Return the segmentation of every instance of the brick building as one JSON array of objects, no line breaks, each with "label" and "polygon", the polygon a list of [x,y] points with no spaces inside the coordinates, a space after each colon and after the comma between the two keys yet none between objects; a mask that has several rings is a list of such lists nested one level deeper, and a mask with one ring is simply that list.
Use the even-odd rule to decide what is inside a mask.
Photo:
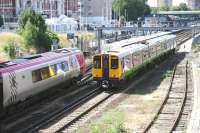
[{"label": "brick building", "polygon": [[75,17],[75,18],[79,15],[79,11],[78,11],[80,7],[79,6],[79,1],[81,0],[64,0],[64,9],[65,15],[71,17]]},{"label": "brick building", "polygon": [[16,14],[19,14],[22,9],[26,7],[32,7],[35,11],[47,16],[48,17],[57,17],[63,14],[64,14],[64,0],[16,0]]},{"label": "brick building", "polygon": [[82,21],[85,25],[85,23],[90,24],[103,24],[103,25],[107,23],[111,23],[110,22],[112,18],[112,0],[81,0],[81,5],[82,5],[80,10],[82,17]]},{"label": "brick building", "polygon": [[14,21],[13,18],[14,17],[16,16],[16,0],[0,0],[0,13],[6,22],[7,21]]},{"label": "brick building", "polygon": [[36,12],[40,13],[47,18],[55,17],[59,17],[61,15],[65,14],[66,16],[73,17],[85,24],[92,23],[110,23],[110,22],[112,18],[112,0],[0,0],[0,14],[3,14],[4,20],[7,21],[16,20],[17,17],[20,13],[25,7],[29,7],[33,8]]}]

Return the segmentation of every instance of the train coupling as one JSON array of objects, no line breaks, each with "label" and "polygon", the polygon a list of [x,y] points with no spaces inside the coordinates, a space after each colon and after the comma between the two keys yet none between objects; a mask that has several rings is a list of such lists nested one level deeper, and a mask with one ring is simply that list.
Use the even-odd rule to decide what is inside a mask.
[{"label": "train coupling", "polygon": [[102,80],[102,85],[101,85],[103,89],[107,89],[111,86],[110,85],[109,81],[105,80],[103,82]]}]

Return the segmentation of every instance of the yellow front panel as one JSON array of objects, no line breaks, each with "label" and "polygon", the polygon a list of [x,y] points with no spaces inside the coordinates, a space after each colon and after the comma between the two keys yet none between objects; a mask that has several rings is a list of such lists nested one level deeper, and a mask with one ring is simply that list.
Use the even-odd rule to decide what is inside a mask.
[{"label": "yellow front panel", "polygon": [[[102,78],[102,56],[101,55],[98,55],[98,56],[101,56],[101,68],[99,68],[97,69],[97,68],[94,68],[94,67],[92,68],[92,75],[94,78]],[[94,64],[94,58],[93,58],[93,64]],[[94,57],[96,57],[94,56]]]},{"label": "yellow front panel", "polygon": [[119,58],[118,59],[118,68],[116,69],[112,69],[111,66],[111,55],[109,55],[109,67],[110,65],[109,72],[109,77],[112,78],[120,78],[121,74],[121,62]]}]

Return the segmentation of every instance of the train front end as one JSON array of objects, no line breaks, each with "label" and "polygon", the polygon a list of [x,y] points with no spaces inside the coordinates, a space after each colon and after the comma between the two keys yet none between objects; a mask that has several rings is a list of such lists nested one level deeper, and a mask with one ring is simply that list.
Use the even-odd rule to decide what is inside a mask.
[{"label": "train front end", "polygon": [[93,66],[92,73],[94,80],[98,81],[101,84],[102,88],[108,88],[115,85],[117,83],[121,80],[122,70],[121,62],[118,56],[110,54],[100,54],[93,57]]}]

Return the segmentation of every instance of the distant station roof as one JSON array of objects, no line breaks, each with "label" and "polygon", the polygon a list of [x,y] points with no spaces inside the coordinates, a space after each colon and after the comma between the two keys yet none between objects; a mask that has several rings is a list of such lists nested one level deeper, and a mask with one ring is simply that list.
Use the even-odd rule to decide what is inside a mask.
[{"label": "distant station roof", "polygon": [[160,11],[156,14],[167,15],[200,15],[200,11]]}]

